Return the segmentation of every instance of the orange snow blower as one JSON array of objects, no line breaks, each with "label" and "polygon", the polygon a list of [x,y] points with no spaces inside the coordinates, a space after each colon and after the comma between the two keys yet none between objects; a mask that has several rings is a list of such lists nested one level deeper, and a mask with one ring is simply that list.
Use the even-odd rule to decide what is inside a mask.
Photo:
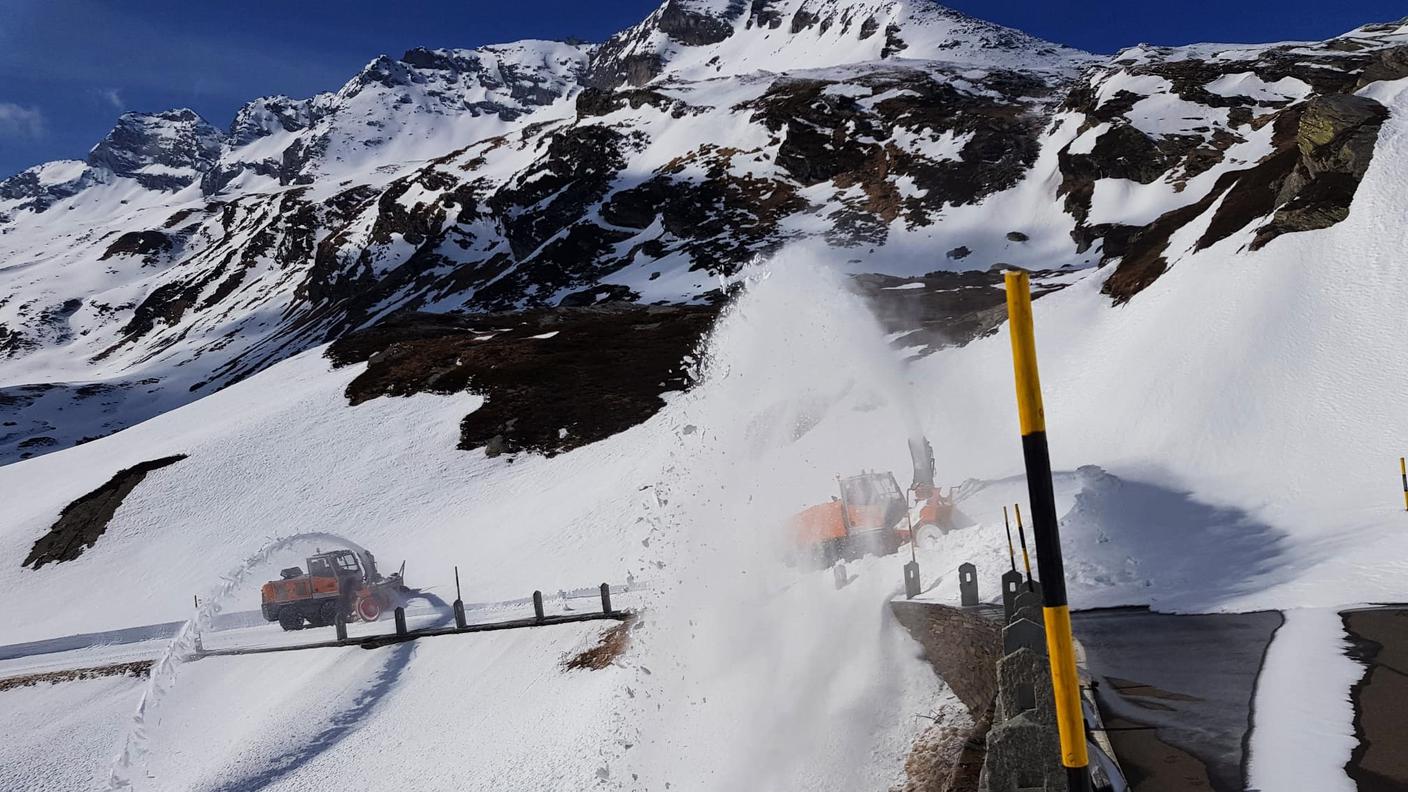
[{"label": "orange snow blower", "polygon": [[838,477],[839,496],[833,496],[829,502],[809,507],[793,517],[790,526],[795,551],[821,567],[867,555],[886,555],[895,553],[905,543],[916,539],[922,543],[930,543],[954,528],[954,503],[951,496],[942,494],[934,484],[934,466],[931,447],[925,438],[910,439],[909,445],[914,465],[914,479],[908,492],[901,491],[891,472],[865,472],[848,477]]},{"label": "orange snow blower", "polygon": [[321,627],[334,625],[339,615],[346,621],[377,621],[385,610],[395,606],[407,590],[402,581],[403,569],[384,578],[378,571],[372,553],[336,550],[319,553],[306,559],[307,573],[296,566],[282,570],[280,580],[266,582],[261,589],[261,611],[267,621],[278,622],[285,631],[302,629],[306,626]]}]

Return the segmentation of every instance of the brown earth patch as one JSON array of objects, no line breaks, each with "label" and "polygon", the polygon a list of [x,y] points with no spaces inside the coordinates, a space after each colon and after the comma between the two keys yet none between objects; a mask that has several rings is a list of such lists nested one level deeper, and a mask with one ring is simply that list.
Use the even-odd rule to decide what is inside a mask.
[{"label": "brown earth patch", "polygon": [[38,570],[47,563],[73,560],[92,547],[107,528],[109,522],[126,497],[150,472],[173,464],[187,458],[183,453],[141,463],[119,471],[105,484],[75,500],[63,509],[59,518],[47,532],[36,541],[22,565]]},{"label": "brown earth patch", "polygon": [[28,674],[0,679],[0,692],[21,687],[34,686],[40,684],[56,684],[62,682],[84,680],[112,676],[129,676],[139,678],[149,676],[153,661],[143,660],[86,668]]},{"label": "brown earth patch", "polygon": [[638,621],[635,614],[629,614],[625,620],[601,632],[600,641],[594,646],[564,660],[561,665],[564,670],[600,670],[609,666],[626,651],[630,644],[630,633]]},{"label": "brown earth patch", "polygon": [[986,735],[990,725],[985,722],[977,724],[970,723],[955,725],[937,724],[925,730],[915,742],[905,762],[906,780],[903,785],[895,788],[895,792],[977,792],[986,749]]},{"label": "brown earth patch", "polygon": [[337,366],[366,361],[369,367],[348,385],[347,398],[354,405],[383,396],[405,396],[422,392],[448,394],[470,391],[484,396],[485,404],[462,420],[460,449],[484,448],[487,454],[533,452],[550,456],[601,440],[646,421],[665,405],[661,393],[687,389],[694,381],[693,357],[719,310],[711,306],[642,306],[607,302],[593,306],[468,315],[403,314],[334,342],[326,354]]}]

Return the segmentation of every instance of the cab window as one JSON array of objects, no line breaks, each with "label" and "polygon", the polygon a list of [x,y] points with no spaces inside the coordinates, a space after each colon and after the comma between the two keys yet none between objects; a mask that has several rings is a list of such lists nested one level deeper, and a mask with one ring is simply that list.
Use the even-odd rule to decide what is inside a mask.
[{"label": "cab window", "polygon": [[311,558],[308,563],[310,576],[319,577],[332,577],[333,573],[332,566],[328,559],[324,558]]},{"label": "cab window", "polygon": [[342,553],[337,558],[337,564],[341,572],[346,573],[356,573],[360,572],[360,566],[355,555],[351,553]]}]

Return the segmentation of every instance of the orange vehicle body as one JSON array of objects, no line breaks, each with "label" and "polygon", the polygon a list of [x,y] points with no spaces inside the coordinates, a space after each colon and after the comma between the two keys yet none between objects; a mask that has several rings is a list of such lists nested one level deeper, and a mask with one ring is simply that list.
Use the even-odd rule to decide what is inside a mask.
[{"label": "orange vehicle body", "polygon": [[824,565],[869,554],[883,555],[896,552],[904,543],[946,533],[954,527],[955,502],[932,484],[932,457],[927,441],[920,440],[910,444],[915,461],[915,483],[906,491],[901,491],[892,473],[866,472],[837,480],[839,493],[828,502],[808,507],[793,517],[789,526],[794,551]]},{"label": "orange vehicle body", "polygon": [[339,615],[347,621],[376,621],[397,599],[397,592],[403,589],[400,572],[384,578],[377,572],[374,558],[369,554],[343,550],[317,554],[307,559],[307,573],[296,567],[284,570],[281,579],[266,582],[261,588],[261,610],[266,620],[279,622],[285,630],[301,629],[306,625],[320,627],[333,625]]}]

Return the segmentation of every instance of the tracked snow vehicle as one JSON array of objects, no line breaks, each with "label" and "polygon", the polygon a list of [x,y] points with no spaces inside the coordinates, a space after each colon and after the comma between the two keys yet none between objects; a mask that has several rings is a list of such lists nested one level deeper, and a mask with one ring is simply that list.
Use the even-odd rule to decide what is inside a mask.
[{"label": "tracked snow vehicle", "polygon": [[373,554],[364,551],[336,550],[316,554],[306,559],[307,573],[298,567],[283,569],[279,580],[266,582],[261,589],[261,611],[267,621],[278,622],[285,631],[302,629],[306,626],[321,627],[333,625],[340,614],[345,621],[375,621],[398,602],[407,590],[402,581],[403,570],[384,577],[378,572]]},{"label": "tracked snow vehicle", "polygon": [[828,502],[809,507],[793,517],[790,526],[795,554],[815,565],[823,566],[868,555],[887,555],[896,552],[903,544],[912,540],[927,544],[956,527],[954,503],[951,495],[945,495],[934,484],[934,464],[931,447],[923,437],[908,441],[914,468],[913,482],[908,491],[901,490],[892,472],[870,472],[837,479],[839,493]]}]

